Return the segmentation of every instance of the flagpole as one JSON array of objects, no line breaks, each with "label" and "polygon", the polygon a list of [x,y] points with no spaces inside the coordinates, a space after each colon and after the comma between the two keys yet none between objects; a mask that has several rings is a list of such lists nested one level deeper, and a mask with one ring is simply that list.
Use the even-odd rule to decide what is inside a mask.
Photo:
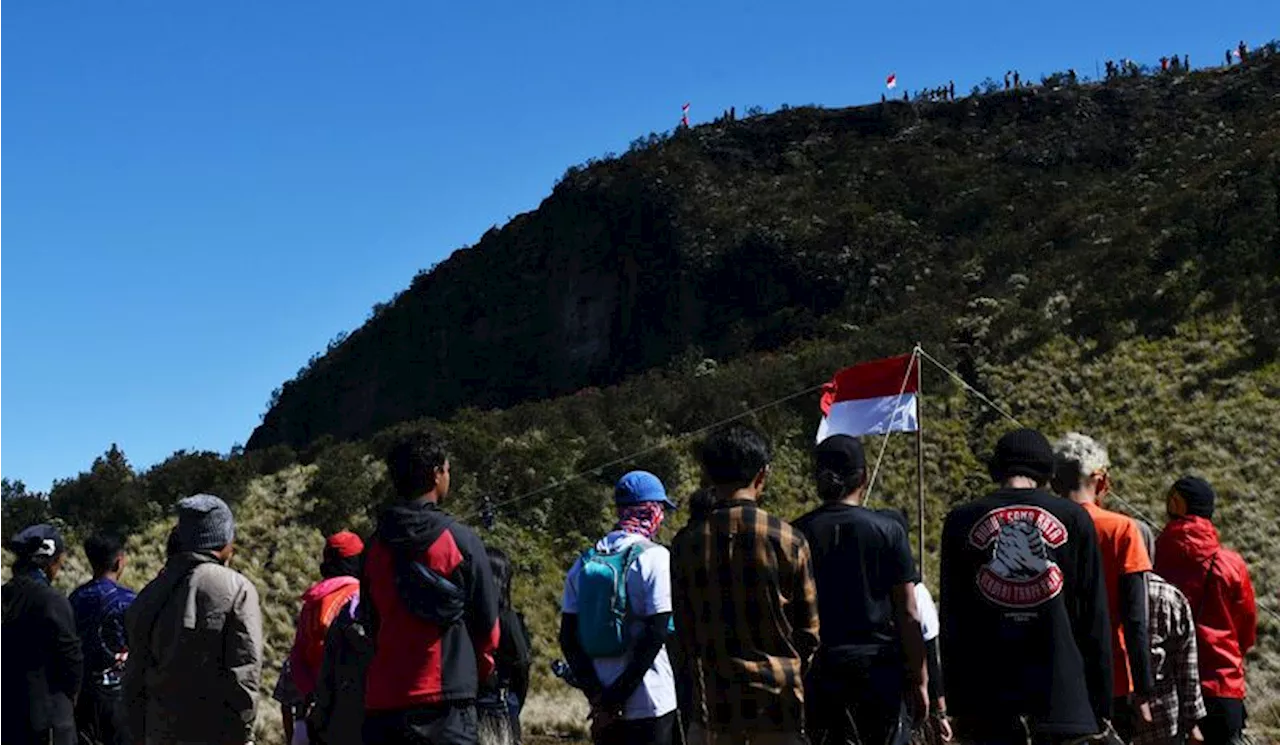
[{"label": "flagpole", "polygon": [[920,575],[923,582],[925,570],[925,551],[924,544],[925,518],[924,514],[925,508],[924,470],[923,449],[923,428],[922,381],[921,346],[918,342],[913,352],[913,360],[915,365],[916,383],[917,426],[916,432],[918,505],[917,521]]}]

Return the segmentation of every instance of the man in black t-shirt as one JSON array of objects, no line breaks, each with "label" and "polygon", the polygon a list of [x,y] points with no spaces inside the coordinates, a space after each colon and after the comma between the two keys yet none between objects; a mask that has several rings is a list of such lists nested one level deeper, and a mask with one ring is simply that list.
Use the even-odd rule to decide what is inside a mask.
[{"label": "man in black t-shirt", "polygon": [[850,741],[894,745],[909,741],[911,730],[906,708],[919,720],[927,711],[924,641],[914,595],[915,569],[905,530],[892,518],[861,507],[867,482],[864,452],[859,441],[844,434],[826,438],[815,450],[817,488],[824,504],[793,523],[806,536],[813,559],[822,633],[821,644],[806,683],[806,718],[811,741],[817,745]]},{"label": "man in black t-shirt", "polygon": [[1054,454],[1041,433],[1024,428],[1004,435],[996,445],[989,472],[1001,488],[986,497],[955,507],[946,518],[941,543],[941,649],[947,699],[960,739],[980,745],[1065,742],[1102,731],[1110,718],[1112,683],[1109,613],[1097,536],[1092,520],[1082,507],[1043,491],[1054,471]]}]

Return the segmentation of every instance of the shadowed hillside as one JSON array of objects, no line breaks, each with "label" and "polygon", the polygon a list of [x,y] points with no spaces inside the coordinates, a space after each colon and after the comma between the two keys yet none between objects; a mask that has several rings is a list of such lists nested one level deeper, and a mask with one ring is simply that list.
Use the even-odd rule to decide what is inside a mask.
[{"label": "shadowed hillside", "polygon": [[1223,71],[1117,80],[1103,85],[1039,87],[967,98],[951,103],[883,104],[835,110],[807,107],[639,139],[629,154],[570,169],[543,204],[413,279],[409,287],[279,389],[247,449],[285,443],[297,448],[328,434],[340,440],[367,436],[391,424],[423,416],[444,417],[463,407],[499,407],[613,382],[692,351],[722,360],[801,338],[823,338],[843,325],[895,319],[913,335],[943,343],[953,337],[945,322],[981,298],[1022,296],[1024,342],[1060,331],[1109,343],[1135,335],[1159,335],[1208,307],[1241,304],[1248,324],[1274,349],[1280,320],[1274,304],[1280,266],[1278,172],[1280,62],[1275,57]]}]

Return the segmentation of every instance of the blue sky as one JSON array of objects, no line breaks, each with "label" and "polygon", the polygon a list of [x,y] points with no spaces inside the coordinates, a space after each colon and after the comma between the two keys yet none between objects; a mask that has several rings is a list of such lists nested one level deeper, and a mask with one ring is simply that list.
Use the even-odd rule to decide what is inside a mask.
[{"label": "blue sky", "polygon": [[1245,37],[1252,45],[1276,35],[1274,0],[1138,3],[903,2],[899,3],[629,3],[273,2],[20,1],[4,5],[3,52],[2,353],[0,471],[37,489],[82,470],[114,441],[142,468],[181,448],[225,450],[247,438],[275,389],[335,334],[362,324],[372,306],[406,286],[413,274],[540,202],[567,166],[625,147],[635,137],[673,126],[686,99],[696,123],[729,107],[862,103],[877,99],[889,71],[910,89],[955,81],[960,91],[1015,66],[1029,76],[1073,66],[1086,75],[1109,56],[1152,61],[1165,53],[1190,53],[1193,65],[1218,64],[1226,47]]}]

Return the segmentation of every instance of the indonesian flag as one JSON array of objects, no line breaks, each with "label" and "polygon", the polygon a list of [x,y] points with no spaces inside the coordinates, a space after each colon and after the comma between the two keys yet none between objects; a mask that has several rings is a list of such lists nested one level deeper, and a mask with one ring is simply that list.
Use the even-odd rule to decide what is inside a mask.
[{"label": "indonesian flag", "polygon": [[690,103],[686,102],[681,106],[682,112],[682,116],[681,120],[683,125],[687,127],[689,123],[688,115],[690,107]]},{"label": "indonesian flag", "polygon": [[897,356],[863,363],[838,371],[831,382],[824,387],[821,405],[824,416],[817,433],[818,443],[835,434],[857,436],[902,431],[916,431],[919,427],[916,396],[918,375],[914,367],[914,354]]},{"label": "indonesian flag", "polygon": [[890,73],[886,80],[886,87],[891,90],[896,88],[897,82],[896,77],[896,73]]}]

